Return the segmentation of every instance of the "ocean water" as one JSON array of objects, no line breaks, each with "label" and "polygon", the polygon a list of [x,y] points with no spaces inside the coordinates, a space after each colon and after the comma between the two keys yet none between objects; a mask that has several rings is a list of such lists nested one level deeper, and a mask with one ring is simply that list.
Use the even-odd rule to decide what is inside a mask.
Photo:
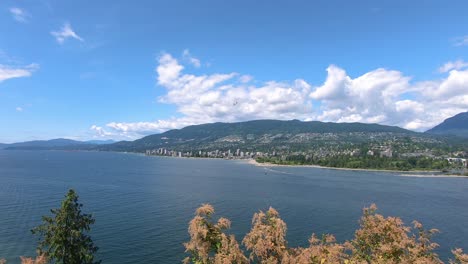
[{"label": "ocean water", "polygon": [[5,258],[11,263],[19,263],[18,255],[34,255],[37,240],[29,231],[41,222],[41,216],[49,214],[49,209],[58,207],[68,188],[74,188],[80,196],[84,211],[93,214],[96,220],[91,234],[99,249],[98,257],[105,263],[179,263],[185,257],[183,243],[189,239],[187,231],[188,223],[194,214],[194,210],[202,203],[211,203],[216,209],[216,216],[224,216],[232,221],[232,231],[239,241],[249,231],[252,217],[255,212],[272,206],[278,210],[288,226],[287,238],[291,246],[307,246],[307,241],[311,234],[333,233],[340,242],[351,238],[358,224],[362,208],[375,202],[378,206],[380,214],[401,216],[407,225],[416,219],[429,228],[438,228],[441,232],[433,238],[441,246],[437,252],[445,259],[450,257],[450,248],[461,247],[468,251],[468,178],[442,178],[402,177],[397,173],[348,171],[312,168],[273,167],[267,168],[259,167],[240,161],[152,157],[134,154],[95,152],[31,151],[0,151],[0,256]]}]

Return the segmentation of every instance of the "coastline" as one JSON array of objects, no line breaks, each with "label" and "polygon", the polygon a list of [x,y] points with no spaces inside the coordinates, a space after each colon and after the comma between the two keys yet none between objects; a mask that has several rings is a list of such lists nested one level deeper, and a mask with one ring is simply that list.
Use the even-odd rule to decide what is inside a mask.
[{"label": "coastline", "polygon": [[[421,170],[403,171],[399,170],[377,169],[350,168],[329,167],[317,165],[290,165],[282,164],[264,163],[260,163],[253,159],[250,159],[245,162],[254,166],[263,167],[294,167],[298,168],[303,167],[323,169],[339,170],[348,171],[357,171],[380,172],[385,172],[400,173],[399,176],[406,177],[432,178],[468,178],[468,176],[463,175],[447,174],[434,174],[437,173],[441,173],[440,171],[428,170]],[[423,173],[434,173],[432,174],[421,174]]]},{"label": "coastline", "polygon": [[[292,167],[299,168],[303,167],[307,168],[326,169],[334,170],[353,171],[381,172],[398,173],[397,176],[407,177],[430,178],[468,178],[468,175],[444,174],[440,171],[432,170],[419,170],[403,171],[399,170],[377,169],[351,168],[329,167],[317,165],[298,165],[276,164],[266,162],[262,163],[257,162],[254,158],[246,159],[224,159],[220,158],[198,157],[176,157],[170,156],[148,155],[144,153],[140,152],[132,152],[112,151],[90,150],[74,150],[71,152],[105,152],[127,154],[143,156],[149,157],[170,158],[197,159],[217,159],[224,160],[237,161],[260,167]],[[70,150],[57,150],[51,149],[42,151],[61,151],[70,152]],[[21,151],[38,151],[36,150],[18,150]],[[0,149],[0,151],[6,151],[6,149]]]}]

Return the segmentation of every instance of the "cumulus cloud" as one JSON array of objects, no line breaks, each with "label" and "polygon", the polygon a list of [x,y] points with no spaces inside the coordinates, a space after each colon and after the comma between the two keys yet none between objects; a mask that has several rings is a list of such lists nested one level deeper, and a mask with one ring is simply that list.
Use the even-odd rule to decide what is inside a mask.
[{"label": "cumulus cloud", "polygon": [[327,75],[322,85],[314,86],[301,79],[288,82],[269,81],[259,84],[251,84],[251,75],[241,75],[235,72],[198,75],[186,73],[183,65],[170,54],[165,53],[160,56],[156,69],[157,83],[166,92],[158,98],[159,102],[175,106],[177,110],[176,116],[168,119],[132,123],[112,122],[98,129],[106,132],[131,138],[195,124],[223,121],[230,122],[258,119],[277,119],[288,120],[292,119],[340,122],[358,122],[396,125],[413,130],[422,131],[435,125],[444,119],[457,113],[468,110],[468,72],[453,67],[444,79],[432,81],[412,82],[411,78],[399,71],[380,68],[363,74],[354,78],[348,75],[345,70],[335,65],[327,67]]},{"label": "cumulus cloud", "polygon": [[56,41],[60,44],[62,44],[64,43],[66,39],[71,38],[84,42],[84,39],[82,38],[74,31],[69,23],[65,23],[59,31],[53,31],[52,30],[51,35],[55,37]]},{"label": "cumulus cloud", "polygon": [[328,75],[324,84],[316,88],[310,95],[311,98],[321,101],[321,109],[324,111],[319,115],[318,120],[325,121],[350,122],[381,123],[396,125],[403,125],[399,123],[396,124],[392,122],[399,113],[402,105],[410,103],[410,100],[406,100],[400,101],[402,94],[413,90],[409,82],[411,78],[404,76],[401,72],[382,69],[377,69],[353,79],[342,69],[332,65],[327,69]]},{"label": "cumulus cloud", "polygon": [[9,9],[10,13],[17,22],[25,23],[29,21],[28,20],[30,16],[28,12],[27,12],[23,9],[16,7],[12,7]]},{"label": "cumulus cloud", "polygon": [[[303,115],[307,110],[306,95],[310,88],[304,81],[298,80],[291,84],[268,82],[259,87],[239,84],[239,74],[235,73],[203,75],[198,76],[189,74],[182,74],[183,66],[169,54],[164,54],[160,59],[156,71],[158,75],[158,84],[167,89],[167,93],[158,99],[161,102],[175,104],[178,108],[179,113],[192,120],[188,123],[197,123],[201,121],[209,122],[222,120],[229,121],[243,120],[259,118],[285,118],[292,117],[295,113]],[[159,127],[162,123],[156,122]]]},{"label": "cumulus cloud", "polygon": [[17,67],[6,65],[4,65],[0,64],[0,83],[6,80],[14,78],[27,77],[31,76],[33,72],[39,68],[40,67],[36,64],[31,64],[24,67]]},{"label": "cumulus cloud", "polygon": [[320,100],[322,113],[317,119],[325,121],[377,123],[400,126],[409,129],[421,131],[432,127],[448,117],[468,109],[468,102],[464,99],[468,94],[468,71],[451,70],[447,78],[440,80],[411,83],[411,78],[398,71],[379,69],[366,73],[354,79],[350,77],[341,69],[335,69],[336,65],[328,68],[328,76],[324,84],[316,88],[311,94],[312,99]]},{"label": "cumulus cloud", "polygon": [[468,70],[459,71],[457,70],[451,70],[447,78],[440,81],[427,82],[426,85],[432,89],[425,90],[421,91],[425,96],[433,99],[434,100],[441,100],[445,101],[468,94]]},{"label": "cumulus cloud", "polygon": [[458,60],[454,61],[450,61],[446,63],[437,70],[441,73],[445,73],[448,72],[452,70],[458,70],[463,69],[468,67],[468,62],[466,62],[463,60]]}]

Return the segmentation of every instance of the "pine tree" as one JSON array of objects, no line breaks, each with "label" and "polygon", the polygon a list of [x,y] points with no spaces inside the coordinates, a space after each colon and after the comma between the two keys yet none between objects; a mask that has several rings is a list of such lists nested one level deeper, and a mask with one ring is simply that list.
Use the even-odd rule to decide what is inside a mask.
[{"label": "pine tree", "polygon": [[74,190],[70,189],[61,204],[61,208],[57,209],[52,209],[51,212],[54,216],[42,216],[43,224],[31,230],[33,234],[39,235],[39,241],[38,248],[39,252],[45,254],[52,263],[65,264],[89,264],[100,263],[100,261],[94,261],[94,255],[98,249],[94,244],[91,238],[88,234],[91,226],[95,221],[91,215],[82,213],[81,209],[82,205],[78,201],[78,196]]}]

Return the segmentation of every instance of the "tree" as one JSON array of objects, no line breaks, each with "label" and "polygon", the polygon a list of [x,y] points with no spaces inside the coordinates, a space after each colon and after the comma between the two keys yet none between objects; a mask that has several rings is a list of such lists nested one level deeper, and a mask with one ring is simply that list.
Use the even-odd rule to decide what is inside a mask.
[{"label": "tree", "polygon": [[100,261],[94,261],[94,255],[98,249],[94,244],[91,238],[88,234],[91,226],[95,221],[91,215],[82,213],[81,209],[83,205],[78,202],[78,196],[74,190],[70,189],[61,204],[61,208],[50,210],[54,217],[42,216],[43,224],[31,230],[33,234],[39,235],[39,241],[38,250],[40,254],[45,254],[50,261],[54,263],[65,264],[89,264],[100,263]]}]

